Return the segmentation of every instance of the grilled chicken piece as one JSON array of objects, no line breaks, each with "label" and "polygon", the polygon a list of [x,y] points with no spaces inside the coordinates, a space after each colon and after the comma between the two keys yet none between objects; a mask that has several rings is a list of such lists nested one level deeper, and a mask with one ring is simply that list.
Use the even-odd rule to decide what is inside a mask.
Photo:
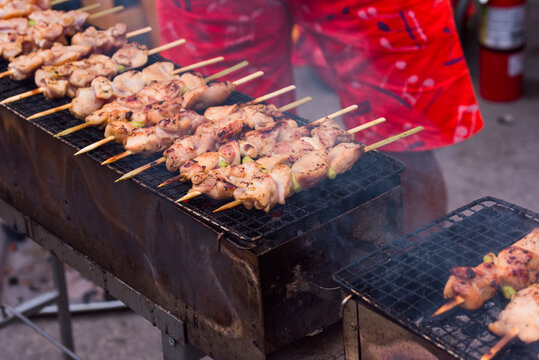
[{"label": "grilled chicken piece", "polygon": [[10,76],[15,80],[23,80],[32,77],[35,71],[42,66],[55,66],[65,64],[65,63],[81,59],[89,54],[91,50],[90,46],[79,45],[65,46],[59,43],[54,43],[50,49],[41,49],[26,55],[21,55],[13,59],[8,66],[8,70],[12,70],[15,72]]},{"label": "grilled chicken piece", "polygon": [[50,47],[54,41],[58,41],[63,37],[67,36],[70,37],[82,30],[82,26],[86,23],[89,15],[88,13],[75,10],[73,11],[64,12],[52,10],[45,10],[31,13],[27,18],[35,23],[31,28],[31,37],[33,38],[35,45],[39,48],[43,48]]},{"label": "grilled chicken piece", "polygon": [[532,252],[513,245],[503,250],[498,254],[496,268],[497,266],[501,286],[509,286],[517,291],[525,288],[538,281],[539,265],[539,255]]},{"label": "grilled chicken piece", "polygon": [[[218,168],[211,171],[203,182],[194,185],[191,191],[199,191],[214,199],[226,199],[231,197],[235,189],[237,188],[235,184],[231,182],[230,178],[237,167],[233,166],[229,167]],[[236,178],[233,175],[232,180]]]},{"label": "grilled chicken piece", "polygon": [[171,99],[180,96],[184,88],[184,84],[180,79],[176,79],[166,82],[153,81],[135,95],[118,98],[111,102],[105,105],[100,109],[93,112],[84,119],[96,126],[105,124],[109,121],[119,120],[126,121],[131,120],[135,111],[143,109],[147,105],[152,104],[167,98]]},{"label": "grilled chicken piece", "polygon": [[331,178],[339,174],[342,174],[350,170],[355,163],[359,160],[363,153],[363,146],[357,143],[353,142],[345,142],[339,144],[331,149],[328,153],[328,162],[330,177]]},{"label": "grilled chicken piece", "polygon": [[124,148],[134,153],[153,153],[162,151],[171,145],[175,139],[192,131],[193,128],[206,121],[204,117],[193,111],[189,110],[182,110],[171,118],[160,121],[157,125],[144,127],[134,130],[125,140]]},{"label": "grilled chicken piece", "polygon": [[123,66],[126,69],[132,69],[140,67],[146,64],[148,60],[148,49],[145,45],[134,42],[124,44],[118,51],[116,51],[112,56],[112,61],[119,65]]},{"label": "grilled chicken piece", "polygon": [[207,152],[200,155],[195,158],[188,161],[180,167],[180,174],[182,174],[184,180],[189,180],[194,184],[198,184],[205,180],[208,174],[211,170],[223,165],[229,166],[232,165],[240,165],[242,157],[256,158],[257,154],[256,148],[247,142],[242,140],[232,140],[220,146],[217,152]]},{"label": "grilled chicken piece", "polygon": [[212,106],[214,106],[223,103],[231,94],[234,91],[235,87],[231,82],[214,82],[205,87],[196,87],[184,95],[184,107],[187,109],[192,109],[196,111],[200,111]]},{"label": "grilled chicken piece", "polygon": [[74,35],[71,40],[71,45],[78,45],[91,46],[92,52],[106,54],[117,50],[127,43],[126,32],[126,24],[118,23],[106,30],[98,30],[92,26],[88,27],[87,29]]},{"label": "grilled chicken piece", "polygon": [[133,122],[129,121],[109,121],[105,129],[105,137],[114,136],[116,142],[124,144],[129,135],[131,135],[134,130],[140,127],[138,123]]},{"label": "grilled chicken piece", "polygon": [[50,2],[46,0],[33,1],[23,0],[11,1],[2,1],[0,4],[0,19],[9,19],[22,17],[27,16],[35,11],[50,9]]},{"label": "grilled chicken piece", "polygon": [[293,184],[291,168],[287,165],[283,164],[279,164],[270,171],[270,175],[276,185],[277,193],[276,192],[277,199],[278,204],[285,204],[286,199],[294,194],[294,188]]},{"label": "grilled chicken piece", "polygon": [[328,163],[326,151],[321,149],[307,153],[294,163],[291,168],[295,181],[301,190],[309,189],[315,186],[323,180],[325,179],[328,172]]},{"label": "grilled chicken piece", "polygon": [[14,18],[6,20],[0,20],[0,33],[5,33],[26,34],[30,27],[28,23],[28,19],[18,17],[20,18]]},{"label": "grilled chicken piece", "polygon": [[444,289],[444,298],[451,299],[457,296],[463,297],[464,301],[461,306],[469,310],[474,310],[479,308],[487,300],[493,297],[497,291],[499,283],[498,273],[494,262],[484,262],[474,268],[470,267],[455,267],[450,270],[451,275]]},{"label": "grilled chicken piece", "polygon": [[33,43],[31,39],[28,35],[21,35],[11,32],[5,33],[0,33],[0,48],[1,54],[4,59],[8,60],[22,53],[30,52],[33,48]]},{"label": "grilled chicken piece", "polygon": [[328,149],[333,147],[338,144],[344,142],[349,142],[353,140],[354,136],[343,129],[332,119],[326,117],[319,125],[314,128],[311,132],[313,138],[317,138],[324,147]]},{"label": "grilled chicken piece", "polygon": [[[108,56],[97,54],[92,54],[89,58],[64,64],[57,66],[46,66],[36,71],[35,76],[36,85],[44,89],[44,95],[48,98],[62,97],[66,95],[73,97],[76,95],[76,91],[80,88],[86,87],[98,76],[110,77],[114,75],[118,72],[118,67]],[[62,82],[65,86],[61,88],[56,87],[57,82]]]},{"label": "grilled chicken piece", "polygon": [[488,325],[489,330],[499,336],[503,336],[510,332],[513,328],[518,328],[518,336],[520,340],[526,343],[531,343],[539,340],[539,284],[536,283],[528,287],[517,292],[512,298],[510,302],[502,312],[498,315],[498,320]]},{"label": "grilled chicken piece", "polygon": [[240,104],[234,104],[232,105],[227,105],[210,107],[205,110],[204,115],[206,118],[212,121],[217,121],[220,119],[225,118],[236,112],[240,110]]},{"label": "grilled chicken piece", "polygon": [[461,306],[469,310],[474,310],[478,308],[487,300],[494,296],[499,286],[510,286],[517,291],[526,287],[537,281],[539,268],[537,259],[539,239],[539,228],[537,228],[528,235],[511,246],[501,251],[497,257],[492,254],[487,255],[487,261],[473,268],[469,267],[455,267],[450,270],[451,275],[444,289],[444,298],[449,299],[459,296],[465,300]]},{"label": "grilled chicken piece", "polygon": [[132,70],[121,74],[115,77],[113,81],[103,77],[98,77],[92,81],[91,87],[77,90],[77,95],[72,101],[70,109],[73,114],[79,118],[84,118],[93,112],[98,110],[107,102],[119,97],[126,97],[141,91],[147,85],[153,81],[158,81],[171,80],[177,77],[172,74],[174,68],[174,64],[167,62],[159,62],[151,65],[145,68],[140,72]]}]

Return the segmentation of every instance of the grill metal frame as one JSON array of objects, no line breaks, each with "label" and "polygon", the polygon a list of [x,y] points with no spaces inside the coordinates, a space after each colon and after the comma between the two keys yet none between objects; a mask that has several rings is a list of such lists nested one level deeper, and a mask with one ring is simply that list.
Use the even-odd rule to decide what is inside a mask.
[{"label": "grill metal frame", "polygon": [[[327,179],[315,188],[295,195],[287,200],[287,204],[274,207],[268,214],[261,211],[247,210],[241,206],[231,210],[215,214],[211,212],[225,202],[212,200],[204,196],[175,205],[203,222],[223,234],[240,248],[254,248],[258,246],[265,248],[276,246],[297,235],[299,231],[306,232],[325,222],[342,214],[400,183],[400,175],[404,169],[404,164],[376,150],[364,155],[349,172],[339,176],[333,181]],[[162,164],[130,180],[135,182],[171,202],[186,194],[191,187],[190,183],[176,183],[167,187],[159,189],[155,186],[175,175],[167,171]],[[23,100],[5,105],[11,111],[24,118],[36,113],[68,103],[67,99],[46,100],[41,94]],[[80,124],[81,120],[77,119],[67,111],[62,112],[29,121],[51,135],[68,128]],[[62,142],[72,147],[74,152],[90,144],[103,138],[103,131],[95,128],[87,128],[61,138]],[[150,157],[130,156],[107,166],[120,174],[124,174],[163,155],[157,154]],[[32,80],[18,82],[3,78],[0,82],[0,94],[6,97],[34,89],[35,85]],[[115,143],[109,143],[83,156],[87,156],[99,162],[124,151],[123,147]],[[235,91],[225,104],[231,104],[249,101],[253,98]],[[309,122],[291,113],[285,113],[288,117],[294,119],[302,126]],[[158,55],[151,55],[148,64],[167,60]],[[390,188],[387,184],[393,184]]]},{"label": "grill metal frame", "polygon": [[[0,153],[6,154],[0,163],[0,198],[31,221],[42,226],[70,246],[91,259],[102,268],[183,322],[189,342],[209,355],[225,359],[249,358],[263,360],[272,352],[338,320],[339,290],[331,278],[332,273],[355,258],[349,249],[363,250],[365,244],[382,243],[402,234],[402,192],[399,175],[405,167],[401,163],[375,151],[362,158],[351,172],[291,198],[285,206],[277,206],[270,214],[238,208],[220,215],[211,213],[220,203],[202,199],[179,205],[172,202],[187,191],[188,185],[180,184],[160,190],[154,186],[172,175],[161,168],[155,168],[132,180],[114,183],[118,176],[149,161],[139,156],[130,157],[109,166],[100,166],[99,162],[123,150],[117,144],[109,144],[84,156],[72,157],[75,151],[102,137],[102,131],[87,129],[62,139],[53,138],[51,134],[80,123],[66,111],[31,121],[24,120],[28,115],[66,103],[66,98],[48,102],[38,95],[0,108]],[[243,228],[230,229],[225,221],[233,221],[276,227],[262,237],[244,233]],[[4,78],[0,83],[0,93],[5,97],[35,88],[31,81],[17,83]],[[229,102],[249,98],[236,92]],[[287,219],[287,212],[299,209],[298,216]],[[152,62],[162,58],[153,56]]]},{"label": "grill metal frame", "polygon": [[[498,341],[499,337],[489,332],[487,325],[494,320],[509,301],[499,294],[475,311],[468,311],[459,307],[434,318],[430,315],[445,302],[442,292],[451,267],[458,266],[474,266],[482,262],[483,256],[490,252],[497,253],[523,237],[539,225],[539,214],[492,197],[485,197],[464,206],[400,239],[396,240],[334,274],[334,279],[355,296],[358,301],[421,337],[456,358],[478,359]],[[496,359],[525,359],[538,356],[539,343],[527,345],[516,340],[500,352]]]}]

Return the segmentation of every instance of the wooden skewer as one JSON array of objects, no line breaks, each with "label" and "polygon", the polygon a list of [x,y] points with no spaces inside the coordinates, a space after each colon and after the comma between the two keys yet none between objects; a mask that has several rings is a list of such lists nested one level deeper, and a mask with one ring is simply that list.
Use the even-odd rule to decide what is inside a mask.
[{"label": "wooden skewer", "polygon": [[182,197],[175,201],[177,203],[184,201],[186,201],[196,197],[202,195],[203,193],[199,191],[192,191],[190,190],[186,195]]},{"label": "wooden skewer", "polygon": [[68,2],[71,0],[53,0],[55,1],[51,1],[50,5],[52,6],[50,7],[63,3]]},{"label": "wooden skewer", "polygon": [[211,81],[229,74],[235,71],[248,65],[248,61],[243,61],[238,64],[223,70],[208,77],[204,80],[207,82]]},{"label": "wooden skewer", "polygon": [[[318,122],[326,118],[334,118],[342,115],[357,109],[357,105],[353,105],[346,108],[330,114],[323,118],[317,120],[312,123]],[[381,123],[385,121],[385,118],[380,118],[357,127],[347,131],[351,132],[349,133],[354,133],[359,131]],[[169,179],[158,186],[159,187],[166,185],[178,180],[181,180],[182,176],[183,175],[179,175],[175,177],[170,179]],[[225,207],[224,209],[220,210],[222,208],[216,209],[220,211],[239,205],[236,201],[231,202],[225,205],[225,206],[229,205],[231,207]],[[201,192],[197,192],[197,195],[192,195],[188,199],[193,198],[202,194]],[[185,197],[185,196],[176,201],[182,201]],[[192,194],[192,192],[187,193]]]},{"label": "wooden skewer", "polygon": [[134,154],[133,152],[129,151],[125,151],[125,152],[118,154],[109,158],[101,163],[101,165],[105,165],[119,160],[126,157]]},{"label": "wooden skewer", "polygon": [[[0,104],[5,104],[21,100],[25,98],[33,96],[44,92],[44,89],[40,87],[36,89],[20,94],[7,98],[0,102]],[[184,44],[187,41],[184,39],[180,39],[167,44],[163,45],[148,51],[148,55],[152,55],[157,53],[171,48],[177,46]],[[33,118],[39,117],[35,113]],[[57,111],[65,110],[63,108]],[[46,113],[50,115],[50,112]]]},{"label": "wooden skewer", "polygon": [[[128,179],[137,175],[145,171],[166,161],[166,157],[162,157],[157,160],[150,163],[142,166],[138,168],[127,173],[115,181],[116,182]],[[260,97],[253,100],[249,103],[256,104],[266,100],[280,95],[287,92],[295,89],[295,86],[292,85]],[[163,183],[157,186],[160,187],[168,184],[167,181],[171,181],[171,178]]]},{"label": "wooden skewer", "polygon": [[434,312],[432,316],[434,317],[446,312],[463,303],[465,300],[464,298],[460,296],[456,296],[456,297],[452,299],[448,302],[440,307],[436,312]]},{"label": "wooden skewer", "polygon": [[242,204],[242,201],[240,200],[234,200],[214,210],[213,213],[215,213],[227,210],[233,208]]},{"label": "wooden skewer", "polygon": [[354,134],[361,131],[371,127],[377,125],[386,121],[387,120],[383,117],[376,119],[367,123],[363,124],[348,130],[348,133],[353,134]]},{"label": "wooden skewer", "polygon": [[145,165],[129,172],[125,174],[121,177],[114,181],[118,182],[135,176],[147,170],[165,162],[167,158],[163,157],[160,157],[160,158]]},{"label": "wooden skewer", "polygon": [[[406,137],[416,133],[425,129],[421,126],[417,127],[409,130],[399,134],[393,136],[373,144],[365,147],[363,152],[368,152],[388,144]],[[235,200],[220,207],[213,211],[214,213],[230,209],[237,206],[241,205],[242,201],[240,200]],[[374,120],[375,122],[379,120]]]},{"label": "wooden skewer", "polygon": [[519,331],[519,327],[514,327],[494,346],[482,356],[480,360],[490,360],[506,345],[513,339],[518,336]]},{"label": "wooden skewer", "polygon": [[89,145],[80,150],[73,155],[77,156],[82,154],[93,150],[105,144],[115,140],[115,136],[109,136],[105,138]]},{"label": "wooden skewer", "polygon": [[92,14],[88,17],[88,21],[104,16],[118,12],[119,12],[125,9],[125,7],[121,5],[119,6],[118,6],[108,9]]},{"label": "wooden skewer", "polygon": [[[58,112],[69,109],[70,107],[70,103],[64,105],[37,113],[27,118],[27,120],[30,120],[49,115]],[[225,58],[220,57],[216,58],[191,65],[184,68],[181,68],[174,71],[173,74],[177,74],[182,72],[204,66],[205,65],[220,61]],[[150,28],[152,27],[147,27]]]},{"label": "wooden skewer", "polygon": [[287,111],[304,104],[312,100],[312,97],[308,96],[307,96],[303,98],[286,105],[279,108],[277,109],[282,112],[283,112]]},{"label": "wooden skewer", "polygon": [[28,117],[27,120],[30,120],[42,117],[55,113],[65,110],[69,109],[71,105],[71,103],[67,103],[67,104],[62,105],[55,108],[49,109],[35,114]]},{"label": "wooden skewer", "polygon": [[[58,133],[54,136],[57,137],[64,136],[80,130],[95,125],[89,125],[89,123],[85,123],[87,124],[82,124],[69,128]],[[64,110],[69,107],[69,103],[65,105],[52,109],[50,109],[41,113],[35,114],[28,118],[28,119],[32,119],[60,111]],[[92,147],[93,144],[88,145]]]},{"label": "wooden skewer", "polygon": [[[149,26],[127,33],[125,38],[129,38],[133,37],[152,31],[152,28]],[[4,77],[12,75],[15,71],[13,70],[7,70],[7,71],[0,73],[0,79]],[[96,4],[99,5],[101,4]]]},{"label": "wooden skewer", "polygon": [[0,104],[5,104],[18,101],[28,97],[30,97],[44,92],[44,90],[42,87],[29,91],[16,95],[9,97],[1,101]]},{"label": "wooden skewer", "polygon": [[[252,80],[257,78],[263,75],[264,74],[261,70],[257,72],[240,79],[233,82],[234,85],[236,86]],[[135,154],[129,150],[114,156],[108,159],[101,163],[101,165],[109,164],[110,163],[114,162],[123,158]],[[123,177],[122,176],[123,180],[128,179],[128,177]],[[134,171],[137,170],[136,168]]]},{"label": "wooden skewer", "polygon": [[142,34],[147,33],[152,31],[152,27],[150,26],[149,26],[136,30],[132,31],[126,34],[126,39],[138,36]]},{"label": "wooden skewer", "polygon": [[[158,188],[166,186],[175,182],[178,181],[182,180],[184,178],[183,174],[179,174],[179,175],[173,177],[166,180],[162,183],[157,186]],[[182,200],[180,199],[181,200],[176,200],[178,201]]]},{"label": "wooden skewer", "polygon": [[89,127],[93,126],[93,124],[88,122],[87,122],[80,124],[73,127],[69,128],[54,135],[54,137],[58,138],[72,133],[83,129]]},{"label": "wooden skewer", "polygon": [[215,58],[203,61],[190,65],[177,69],[173,72],[174,75],[182,73],[191,70],[201,67],[213,64],[224,60],[224,57],[220,56],[221,57],[215,57]]},{"label": "wooden skewer", "polygon": [[391,143],[398,140],[402,139],[419,132],[425,129],[421,125],[416,127],[399,134],[392,136],[388,138],[367,146],[363,149],[365,153],[370,151],[381,147]]},{"label": "wooden skewer", "polygon": [[78,9],[76,9],[77,11],[86,12],[99,8],[101,5],[101,3],[96,3],[92,4],[82,7]]},{"label": "wooden skewer", "polygon": [[148,51],[148,56],[164,51],[183,44],[186,43],[186,40],[182,38],[182,39],[177,40],[172,42],[155,48]]}]

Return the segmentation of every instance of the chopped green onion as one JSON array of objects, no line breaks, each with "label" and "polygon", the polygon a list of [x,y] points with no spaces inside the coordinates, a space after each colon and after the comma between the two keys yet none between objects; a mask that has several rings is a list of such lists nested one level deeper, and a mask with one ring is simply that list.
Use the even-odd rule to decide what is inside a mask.
[{"label": "chopped green onion", "polygon": [[257,164],[257,166],[263,173],[267,173],[267,169],[264,168],[261,164]]},{"label": "chopped green onion", "polygon": [[130,122],[135,128],[139,128],[145,125],[144,122],[136,121],[132,121]]},{"label": "chopped green onion", "polygon": [[34,26],[36,24],[34,20],[28,20],[28,25],[30,26]]},{"label": "chopped green onion", "polygon": [[119,64],[118,66],[118,70],[120,74],[121,73],[125,71],[126,69],[127,68],[123,65]]},{"label": "chopped green onion", "polygon": [[228,167],[230,165],[223,159],[221,159],[219,165],[220,168]]},{"label": "chopped green onion", "polygon": [[335,179],[335,178],[337,175],[336,171],[330,168],[328,170],[328,175],[327,175],[329,179]]},{"label": "chopped green onion", "polygon": [[488,263],[492,263],[496,264],[497,263],[497,259],[495,254],[493,253],[489,253],[485,255],[483,259],[483,262]]},{"label": "chopped green onion", "polygon": [[501,290],[504,297],[508,299],[510,299],[513,295],[517,294],[516,293],[515,289],[510,286],[502,286]]},{"label": "chopped green onion", "polygon": [[302,191],[302,189],[300,185],[297,181],[294,174],[292,172],[291,177],[292,175],[292,180],[294,192],[296,192],[297,193]]},{"label": "chopped green onion", "polygon": [[255,161],[253,159],[248,156],[245,156],[242,160],[242,164],[249,162]]}]

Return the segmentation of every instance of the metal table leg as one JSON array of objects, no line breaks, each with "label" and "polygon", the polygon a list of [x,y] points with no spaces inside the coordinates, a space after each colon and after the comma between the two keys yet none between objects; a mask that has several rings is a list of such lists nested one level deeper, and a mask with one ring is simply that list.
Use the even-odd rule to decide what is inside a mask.
[{"label": "metal table leg", "polygon": [[[57,257],[51,254],[50,258],[52,265],[55,285],[58,292],[57,306],[58,308],[58,316],[60,327],[61,339],[64,346],[74,352],[74,344],[72,335],[71,316],[69,309],[69,303],[66,284],[64,265]],[[64,353],[64,359],[67,360],[71,357]]]}]

